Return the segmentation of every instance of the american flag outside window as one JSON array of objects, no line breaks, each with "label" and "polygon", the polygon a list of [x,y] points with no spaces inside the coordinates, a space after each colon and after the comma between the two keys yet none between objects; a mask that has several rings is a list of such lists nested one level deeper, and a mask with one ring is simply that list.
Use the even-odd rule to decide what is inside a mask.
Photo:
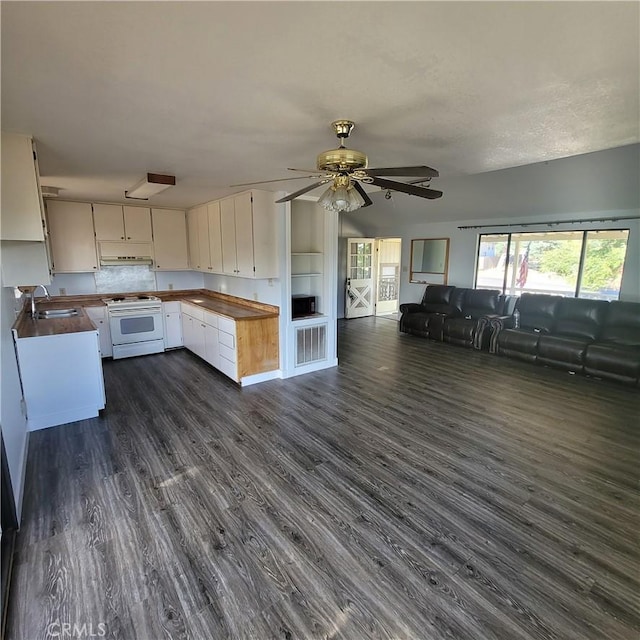
[{"label": "american flag outside window", "polygon": [[518,276],[516,281],[516,285],[520,288],[524,288],[527,280],[529,267],[529,257],[530,243],[529,243],[524,254],[521,259],[519,269]]}]

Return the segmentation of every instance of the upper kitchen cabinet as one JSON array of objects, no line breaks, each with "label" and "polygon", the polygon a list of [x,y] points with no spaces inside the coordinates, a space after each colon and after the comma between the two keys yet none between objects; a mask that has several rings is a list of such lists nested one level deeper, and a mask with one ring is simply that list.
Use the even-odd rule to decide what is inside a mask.
[{"label": "upper kitchen cabinet", "polygon": [[0,233],[0,240],[33,241],[44,242],[42,201],[41,197],[35,152],[32,139],[27,136],[2,132],[1,140],[2,146],[1,152],[2,168],[1,186],[2,190],[2,199]]},{"label": "upper kitchen cabinet", "polygon": [[276,232],[277,228],[276,209],[273,193],[253,190],[220,201],[221,240],[222,252],[222,270],[225,274],[249,278],[270,278],[278,276],[278,262]]},{"label": "upper kitchen cabinet", "polygon": [[154,265],[156,270],[185,270],[189,268],[186,221],[185,212],[181,210],[157,209],[152,209],[151,213],[152,217],[154,252]]},{"label": "upper kitchen cabinet", "polygon": [[198,211],[198,207],[187,211],[188,250],[189,248],[189,267],[193,270],[201,270],[199,246],[198,221],[199,214]]},{"label": "upper kitchen cabinet", "polygon": [[223,269],[222,264],[221,234],[220,225],[220,203],[215,201],[207,204],[200,205],[188,211],[187,217],[188,223],[188,239],[190,258],[190,265],[192,269],[209,273],[222,273]]},{"label": "upper kitchen cabinet", "polygon": [[149,208],[116,205],[110,204],[93,204],[93,211],[96,237],[97,241],[113,241],[152,242],[151,212]]},{"label": "upper kitchen cabinet", "polygon": [[207,206],[208,236],[209,260],[208,270],[214,273],[221,273],[223,269],[221,230],[221,211],[219,202],[210,202]]},{"label": "upper kitchen cabinet", "polygon": [[92,272],[98,269],[91,203],[68,202],[48,200],[46,207],[50,240],[52,268],[54,273]]}]

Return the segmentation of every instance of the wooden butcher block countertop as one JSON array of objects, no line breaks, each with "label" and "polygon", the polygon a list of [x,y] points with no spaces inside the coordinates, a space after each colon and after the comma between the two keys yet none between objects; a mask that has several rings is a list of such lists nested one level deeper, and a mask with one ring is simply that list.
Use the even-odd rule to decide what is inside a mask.
[{"label": "wooden butcher block countertop", "polygon": [[139,293],[145,295],[154,294],[164,302],[176,301],[190,303],[234,320],[257,320],[279,316],[279,307],[247,300],[229,295],[202,289],[193,290],[150,292],[137,292],[98,294],[71,296],[53,296],[50,301],[40,297],[37,302],[37,310],[75,308],[79,310],[79,315],[69,318],[52,318],[34,321],[30,314],[30,303],[26,304],[13,326],[17,333],[18,338],[36,337],[96,330],[96,328],[82,307],[105,305],[103,300],[115,296],[133,296]]},{"label": "wooden butcher block countertop", "polygon": [[13,326],[17,333],[17,338],[27,338],[49,336],[90,331],[96,331],[96,327],[90,319],[82,307],[78,305],[61,305],[57,303],[52,303],[42,304],[38,303],[38,310],[60,308],[74,308],[78,309],[78,315],[67,318],[51,318],[35,320],[31,319],[30,304],[21,312]]}]

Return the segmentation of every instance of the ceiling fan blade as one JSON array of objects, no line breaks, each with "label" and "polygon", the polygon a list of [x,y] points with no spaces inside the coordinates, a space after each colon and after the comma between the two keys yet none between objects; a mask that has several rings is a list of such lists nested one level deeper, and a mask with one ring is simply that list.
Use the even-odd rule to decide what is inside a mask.
[{"label": "ceiling fan blade", "polygon": [[307,178],[315,178],[320,177],[316,174],[314,175],[300,176],[284,178],[269,180],[246,183],[244,183],[229,185],[231,187],[235,187],[248,186],[252,185],[279,182],[291,180],[295,180]]},{"label": "ceiling fan blade", "polygon": [[326,174],[327,172],[322,170],[314,169],[316,170],[303,169],[291,168],[287,168],[287,170],[293,171],[304,172],[310,174],[312,174],[319,177]]},{"label": "ceiling fan blade", "polygon": [[279,200],[276,201],[276,203],[282,203],[293,200],[297,197],[306,193],[332,180],[332,178],[327,178],[312,184]]},{"label": "ceiling fan blade", "polygon": [[368,176],[408,176],[422,176],[426,178],[439,177],[439,172],[436,170],[427,166],[414,166],[410,167],[373,168],[363,170]]},{"label": "ceiling fan blade", "polygon": [[399,182],[376,177],[373,177],[371,184],[382,188],[401,192],[429,199],[436,199],[441,197],[444,194],[440,191]]},{"label": "ceiling fan blade", "polygon": [[358,192],[362,197],[364,199],[365,203],[362,208],[369,206],[373,204],[373,202],[368,195],[364,189],[357,181],[353,180],[352,182],[353,186]]}]

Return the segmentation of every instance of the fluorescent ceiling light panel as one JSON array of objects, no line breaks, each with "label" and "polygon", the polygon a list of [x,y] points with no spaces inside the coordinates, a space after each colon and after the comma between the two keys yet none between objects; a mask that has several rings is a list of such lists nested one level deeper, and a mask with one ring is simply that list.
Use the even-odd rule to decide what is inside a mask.
[{"label": "fluorescent ceiling light panel", "polygon": [[131,199],[146,200],[170,187],[175,185],[175,176],[159,174],[149,173],[141,181],[125,192],[125,197]]}]

